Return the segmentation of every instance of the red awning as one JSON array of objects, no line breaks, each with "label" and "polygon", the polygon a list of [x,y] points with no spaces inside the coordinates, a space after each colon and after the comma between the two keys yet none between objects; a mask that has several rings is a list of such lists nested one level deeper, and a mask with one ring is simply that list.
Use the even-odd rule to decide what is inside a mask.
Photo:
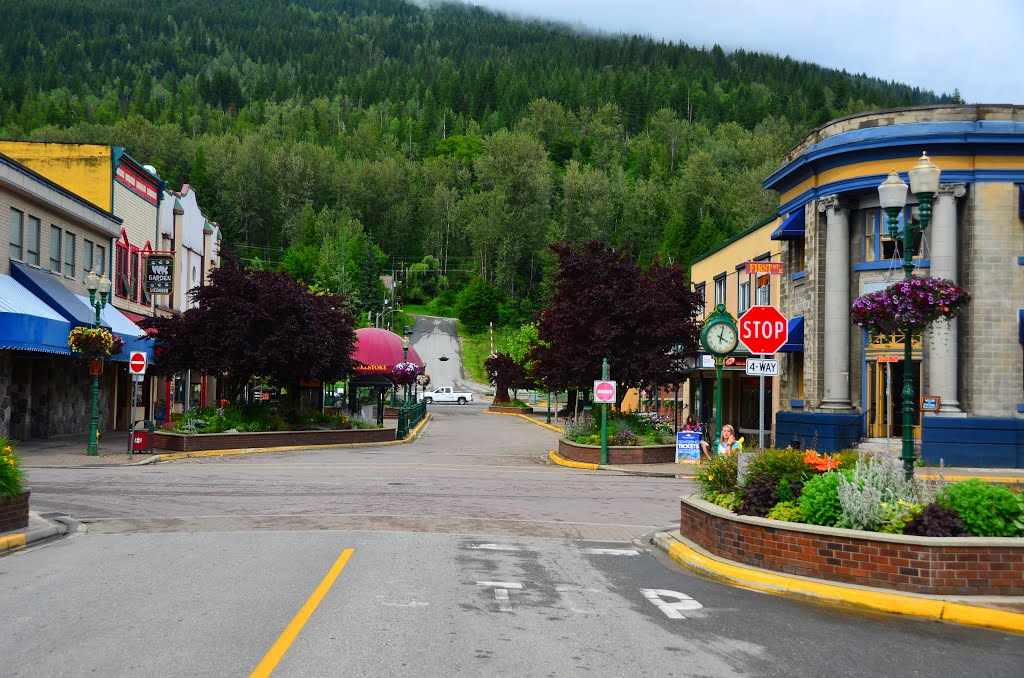
[{"label": "red awning", "polygon": [[[141,321],[150,319],[149,317],[131,312],[118,309],[120,312],[134,323],[138,325]],[[144,329],[148,335],[153,336],[157,335],[157,330],[153,328]]]},{"label": "red awning", "polygon": [[[366,374],[390,374],[395,365],[403,361],[402,337],[385,329],[377,328],[362,328],[355,331],[357,339],[353,359],[363,364],[363,367],[356,367],[354,372]],[[408,350],[408,361],[418,365],[420,373],[424,372],[424,363],[414,349],[410,346]]]}]

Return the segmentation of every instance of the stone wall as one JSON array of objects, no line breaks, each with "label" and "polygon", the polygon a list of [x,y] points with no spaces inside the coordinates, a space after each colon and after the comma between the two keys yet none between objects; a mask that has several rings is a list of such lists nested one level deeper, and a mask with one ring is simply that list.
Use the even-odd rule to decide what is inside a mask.
[{"label": "stone wall", "polygon": [[348,429],[350,430],[229,433],[190,435],[162,432],[155,433],[153,447],[158,450],[179,452],[278,447],[298,447],[314,445],[338,445],[358,443],[375,443],[395,441],[395,429]]},{"label": "stone wall", "polygon": [[[607,446],[609,465],[624,464],[671,463],[675,461],[675,445],[643,446]],[[601,446],[597,446],[577,444],[560,438],[559,443],[558,454],[567,459],[578,462],[601,464]]]},{"label": "stone wall", "polygon": [[[91,392],[91,378],[84,362],[70,357],[45,355],[19,351],[8,351],[0,362],[0,433],[21,440],[88,432],[90,424]],[[109,369],[100,379],[99,406],[99,427],[102,431],[110,425],[110,396],[113,391],[113,368]]]}]

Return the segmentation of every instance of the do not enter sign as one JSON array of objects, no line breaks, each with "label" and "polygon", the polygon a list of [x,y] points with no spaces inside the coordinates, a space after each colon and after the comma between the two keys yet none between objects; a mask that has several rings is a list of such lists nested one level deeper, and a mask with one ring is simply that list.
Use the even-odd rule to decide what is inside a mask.
[{"label": "do not enter sign", "polygon": [[739,319],[738,326],[741,341],[753,355],[771,355],[778,351],[788,340],[788,321],[774,306],[753,306]]},{"label": "do not enter sign", "polygon": [[147,365],[147,358],[146,353],[137,351],[130,354],[129,363],[129,372],[134,375],[142,375],[145,373]]},{"label": "do not enter sign", "polygon": [[609,380],[596,380],[594,383],[594,398],[595,402],[600,404],[611,403],[615,403],[616,399],[616,382]]}]

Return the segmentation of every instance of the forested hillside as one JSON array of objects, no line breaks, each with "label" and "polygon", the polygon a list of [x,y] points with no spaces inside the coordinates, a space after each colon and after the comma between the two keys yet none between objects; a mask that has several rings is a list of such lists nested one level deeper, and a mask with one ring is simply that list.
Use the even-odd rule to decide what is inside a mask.
[{"label": "forested hillside", "polygon": [[368,296],[367,277],[386,260],[423,263],[426,296],[475,272],[510,299],[542,298],[551,241],[596,239],[633,246],[642,262],[659,257],[684,262],[774,211],[777,199],[759,186],[801,134],[832,117],[869,109],[943,100],[919,89],[766,55],[655,42],[644,38],[584,35],[554,24],[514,21],[470,6],[441,4],[426,9],[397,0],[167,0],[155,5],[128,0],[25,0],[6,4],[0,30],[0,136],[11,138],[104,142],[125,146],[137,160],[155,165],[173,189],[187,182],[197,189],[201,203],[242,254],[285,266],[293,275],[340,293]]}]

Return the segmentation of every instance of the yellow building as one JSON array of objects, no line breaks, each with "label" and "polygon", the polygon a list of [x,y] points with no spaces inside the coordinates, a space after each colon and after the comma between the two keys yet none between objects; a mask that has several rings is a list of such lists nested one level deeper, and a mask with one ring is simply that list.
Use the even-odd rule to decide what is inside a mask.
[{"label": "yellow building", "polygon": [[[772,237],[781,227],[779,218],[773,215],[751,227],[691,262],[691,280],[695,289],[704,299],[703,316],[707,316],[720,302],[737,320],[755,305],[779,306],[780,277],[800,274],[785,270],[781,260],[781,243]],[[722,396],[722,422],[733,424],[748,449],[758,444],[760,429],[760,377],[746,375],[746,361],[751,355],[741,343],[735,352],[728,357],[723,371]],[[716,372],[711,354],[701,352],[686,359],[692,370],[684,388],[687,406],[685,411],[713,429],[715,420],[714,399]],[[764,424],[766,447],[787,442],[773,440],[774,414],[779,408],[779,390],[774,377],[766,377]],[[772,263],[773,273],[749,273],[747,262]],[[791,339],[795,339],[796,323],[790,322]],[[792,344],[787,344],[784,350],[793,350]]]}]

